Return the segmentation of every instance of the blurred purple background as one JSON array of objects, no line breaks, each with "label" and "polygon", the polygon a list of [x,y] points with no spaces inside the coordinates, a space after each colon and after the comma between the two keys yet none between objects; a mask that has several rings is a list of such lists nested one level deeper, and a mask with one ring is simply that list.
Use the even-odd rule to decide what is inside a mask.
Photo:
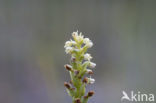
[{"label": "blurred purple background", "polygon": [[93,71],[95,72],[93,77],[97,80],[94,85],[88,87],[88,90],[96,90],[96,95],[88,103],[121,103],[122,89],[128,92],[132,90],[137,92],[138,90],[142,93],[151,93],[156,94],[156,38],[156,0],[103,0],[99,1],[95,0],[39,0],[1,0],[0,3],[0,103],[71,103],[71,99],[67,94],[63,85],[64,81],[69,81],[69,75],[65,70],[63,66],[69,62],[69,56],[66,55],[64,51],[64,43],[71,38],[71,33],[77,30],[81,31],[85,36],[90,38],[94,42],[94,46],[88,51],[94,56],[93,61],[97,63],[97,67]]}]

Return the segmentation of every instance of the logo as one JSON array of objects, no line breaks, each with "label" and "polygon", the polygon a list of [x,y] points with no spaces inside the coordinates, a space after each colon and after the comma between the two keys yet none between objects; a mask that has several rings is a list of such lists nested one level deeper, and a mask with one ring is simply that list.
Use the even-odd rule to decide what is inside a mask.
[{"label": "logo", "polygon": [[155,101],[154,98],[154,94],[144,94],[139,91],[136,93],[133,91],[132,91],[128,94],[124,91],[122,91],[123,97],[122,95],[121,101],[127,100],[128,101],[136,101],[134,102],[141,101],[149,101],[150,102]]}]

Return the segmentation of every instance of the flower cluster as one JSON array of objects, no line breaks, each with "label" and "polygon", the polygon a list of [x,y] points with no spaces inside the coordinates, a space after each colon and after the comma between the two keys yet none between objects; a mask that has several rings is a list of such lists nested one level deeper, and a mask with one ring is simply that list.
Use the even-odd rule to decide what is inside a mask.
[{"label": "flower cluster", "polygon": [[[64,83],[65,88],[66,87],[68,94],[72,97],[73,103],[87,103],[89,97],[91,97],[94,93],[93,91],[87,92],[89,93],[85,96],[86,89],[86,85],[91,84],[93,84],[95,81],[95,79],[91,78],[91,76],[93,73],[94,72],[90,69],[87,68],[95,68],[96,64],[92,62],[91,63],[92,56],[88,53],[86,53],[88,48],[91,48],[93,45],[92,41],[88,38],[84,38],[84,37],[81,32],[78,35],[78,31],[72,33],[73,40],[71,39],[70,41],[66,41],[64,48],[66,53],[71,55],[71,60],[70,64],[66,64],[65,66],[66,70],[68,70],[70,74],[71,80],[69,83],[67,82]],[[90,75],[90,77],[84,77],[85,73],[86,74]]]}]

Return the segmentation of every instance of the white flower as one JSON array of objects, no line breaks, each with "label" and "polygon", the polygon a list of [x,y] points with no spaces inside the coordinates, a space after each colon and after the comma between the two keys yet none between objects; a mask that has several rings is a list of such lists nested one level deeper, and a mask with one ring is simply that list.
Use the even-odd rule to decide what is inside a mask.
[{"label": "white flower", "polygon": [[68,54],[72,52],[73,50],[73,48],[71,47],[66,47],[65,53],[66,52]]},{"label": "white flower", "polygon": [[88,44],[86,43],[90,42],[90,39],[88,38],[84,38],[84,42],[83,40],[84,44]]},{"label": "white flower", "polygon": [[93,46],[93,45],[92,41],[88,38],[84,38],[83,43],[84,41],[84,45],[85,43],[88,48],[89,48]]},{"label": "white flower", "polygon": [[89,65],[89,67],[94,68],[95,68],[96,64],[92,62],[90,62]]},{"label": "white flower", "polygon": [[90,54],[86,53],[84,56],[84,59],[90,61],[92,58]]},{"label": "white flower", "polygon": [[64,48],[69,47],[76,44],[76,42],[72,40],[68,41],[67,40],[64,47],[66,47]]},{"label": "white flower", "polygon": [[73,32],[72,35],[75,41],[80,43],[81,42],[83,41],[84,37],[82,34],[83,33],[78,34],[78,30],[77,32]]},{"label": "white flower", "polygon": [[68,47],[72,46],[71,42],[70,41],[66,41],[64,48],[65,46],[65,48]]},{"label": "white flower", "polygon": [[95,83],[95,79],[94,79],[90,77],[89,79],[88,77],[88,83],[91,84]]},{"label": "white flower", "polygon": [[93,44],[92,41],[91,43],[90,41],[89,43],[85,45],[90,48],[94,45]]},{"label": "white flower", "polygon": [[77,38],[78,36],[78,31],[72,33],[73,38]]}]

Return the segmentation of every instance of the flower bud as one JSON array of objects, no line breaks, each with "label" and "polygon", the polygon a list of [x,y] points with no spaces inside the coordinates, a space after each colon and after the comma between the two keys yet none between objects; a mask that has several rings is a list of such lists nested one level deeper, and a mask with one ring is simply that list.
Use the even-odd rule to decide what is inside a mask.
[{"label": "flower bud", "polygon": [[81,101],[78,97],[76,100],[75,98],[75,103],[81,103]]},{"label": "flower bud", "polygon": [[78,36],[78,31],[74,32],[73,31],[72,35],[74,39],[75,40]]},{"label": "flower bud", "polygon": [[64,86],[68,89],[72,88],[71,87],[69,83],[65,82],[64,81]]},{"label": "flower bud", "polygon": [[90,97],[94,95],[94,91],[89,91],[88,93],[88,97]]},{"label": "flower bud", "polygon": [[83,33],[78,34],[78,30],[77,32],[73,32],[72,35],[75,41],[79,43],[82,41],[83,41],[84,37],[82,34]]},{"label": "flower bud", "polygon": [[75,63],[76,59],[75,57],[72,57],[71,60],[72,63]]},{"label": "flower bud", "polygon": [[64,67],[69,71],[72,71],[72,66],[68,64],[67,63]]},{"label": "flower bud", "polygon": [[91,75],[93,74],[93,71],[89,69],[88,68],[86,73],[88,74]]},{"label": "flower bud", "polygon": [[81,72],[78,70],[73,71],[75,72],[75,75],[77,75]]},{"label": "flower bud", "polygon": [[83,80],[83,83],[88,83],[88,78],[86,76]]}]

